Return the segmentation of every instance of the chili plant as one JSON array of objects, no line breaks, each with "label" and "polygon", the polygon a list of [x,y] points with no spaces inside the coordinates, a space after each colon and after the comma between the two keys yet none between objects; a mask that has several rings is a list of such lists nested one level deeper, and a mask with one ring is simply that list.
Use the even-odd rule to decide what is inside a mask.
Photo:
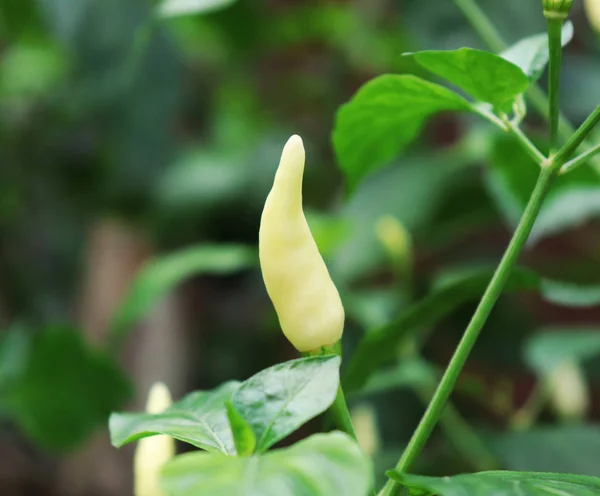
[{"label": "chili plant", "polygon": [[[281,496],[310,494],[362,496],[376,493],[371,460],[359,447],[342,388],[359,390],[378,365],[389,359],[401,333],[411,326],[409,317],[367,335],[350,359],[341,383],[339,376],[344,310],[341,299],[315,243],[302,209],[303,143],[296,135],[285,145],[273,187],[265,203],[259,235],[260,263],[266,288],[276,310],[283,333],[303,357],[273,366],[242,382],[230,381],[211,391],[197,391],[172,404],[163,385],[151,391],[147,413],[114,413],[109,422],[114,446],[140,440],[135,464],[137,496],[220,494]],[[512,137],[540,167],[537,180],[511,240],[427,406],[426,410],[397,464],[387,472],[388,480],[378,494],[392,496],[403,490],[415,495],[509,495],[532,496],[553,495],[586,496],[600,493],[600,479],[570,474],[490,471],[439,478],[414,475],[410,471],[446,408],[449,421],[456,413],[448,402],[462,369],[492,309],[510,279],[514,266],[530,235],[546,198],[558,179],[586,165],[600,172],[594,156],[600,153],[600,144],[591,139],[591,132],[600,119],[600,106],[574,131],[559,113],[559,89],[562,46],[572,38],[572,25],[566,21],[573,0],[543,0],[543,10],[548,26],[547,35],[536,35],[507,48],[486,17],[471,0],[455,0],[496,53],[466,48],[447,51],[422,51],[405,55],[427,70],[458,88],[460,93],[412,75],[383,75],[367,83],[338,112],[333,140],[339,163],[347,178],[350,194],[360,181],[398,154],[419,132],[426,118],[443,110],[475,114]],[[327,409],[339,431],[315,434],[286,448],[270,448]],[[527,113],[527,102],[548,119],[550,148],[546,155],[520,128]],[[171,437],[197,447],[201,450],[174,457]],[[548,64],[548,98],[535,84]],[[400,226],[395,226],[399,245],[407,246]]]}]

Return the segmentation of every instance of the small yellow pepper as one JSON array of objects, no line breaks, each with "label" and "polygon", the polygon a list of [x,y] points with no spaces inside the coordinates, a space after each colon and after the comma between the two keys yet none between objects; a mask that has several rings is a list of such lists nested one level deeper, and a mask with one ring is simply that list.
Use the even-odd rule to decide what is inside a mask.
[{"label": "small yellow pepper", "polygon": [[[157,435],[139,440],[136,448],[134,462],[134,496],[167,496],[160,486],[160,472],[165,463],[175,456],[175,444],[174,439],[166,435]],[[163,383],[155,383],[150,390],[146,409],[147,413],[159,413],[165,410],[172,402],[169,390]]]},{"label": "small yellow pepper", "polygon": [[590,406],[589,394],[585,377],[580,367],[577,363],[570,361],[565,361],[555,369],[549,378],[549,384],[551,404],[556,414],[564,420],[569,421],[583,421],[589,412]]},{"label": "small yellow pepper", "polygon": [[600,33],[600,0],[585,0],[584,6],[585,6],[586,13],[590,23],[596,32]]},{"label": "small yellow pepper", "polygon": [[305,157],[304,147],[300,136],[294,135],[288,141],[283,150],[272,188],[266,200],[262,215],[259,236],[259,254],[262,273],[266,288],[276,310],[282,330],[290,342],[301,352],[313,351],[325,346],[333,345],[341,338],[344,324],[344,311],[340,297],[311,233],[302,209],[302,185]]}]

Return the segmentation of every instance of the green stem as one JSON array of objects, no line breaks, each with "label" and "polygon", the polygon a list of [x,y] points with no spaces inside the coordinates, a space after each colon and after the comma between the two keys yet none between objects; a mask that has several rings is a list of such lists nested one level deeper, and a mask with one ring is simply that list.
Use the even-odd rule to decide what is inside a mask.
[{"label": "green stem", "polygon": [[[498,464],[494,456],[469,424],[454,405],[449,400],[440,419],[440,425],[449,441],[455,448],[473,467],[477,471],[493,470],[498,469]],[[431,386],[415,388],[417,394],[426,406],[431,399],[435,390],[435,382]]]},{"label": "green stem", "polygon": [[356,441],[358,441],[353,425],[341,384],[338,388],[336,397],[331,407],[330,408],[331,414],[336,425],[340,430],[346,433]]},{"label": "green stem", "polygon": [[591,132],[596,125],[600,122],[600,104],[590,115],[586,120],[574,133],[563,147],[558,151],[552,161],[561,165],[573,155]]},{"label": "green stem", "polygon": [[463,13],[479,36],[493,51],[498,52],[504,50],[507,46],[505,42],[491,21],[479,7],[475,0],[454,0],[455,3]]},{"label": "green stem", "polygon": [[509,120],[507,119],[505,123],[508,129],[514,136],[527,153],[535,160],[538,165],[540,165],[546,161],[546,158],[539,150],[529,139],[522,131],[519,127]]},{"label": "green stem", "polygon": [[559,99],[560,77],[562,54],[562,28],[563,20],[555,18],[549,17],[547,18],[549,50],[549,74],[548,79],[549,103],[550,150],[552,154],[557,149],[558,143],[559,115]]},{"label": "green stem", "polygon": [[594,147],[590,149],[582,154],[567,162],[562,166],[560,170],[560,175],[568,172],[585,163],[595,156],[595,155],[600,154],[600,143]]},{"label": "green stem", "polygon": [[[334,422],[338,429],[344,432],[358,442],[356,434],[349,411],[341,383],[338,387],[336,396],[332,405],[330,406],[329,411]],[[339,341],[329,346],[324,346],[312,351],[302,353],[303,356],[337,355],[342,358],[341,339]],[[375,490],[373,489],[369,496],[375,496]]]},{"label": "green stem", "polygon": [[[396,470],[403,472],[407,471],[419,455],[440,417],[455,385],[465,363],[494,305],[498,299],[505,284],[527,240],[542,206],[545,197],[556,174],[556,167],[551,166],[541,168],[540,175],[524,212],[506,251],[475,312],[440,382],[430,403],[401,458],[396,466]],[[382,491],[381,496],[393,496],[396,492],[398,485],[395,481],[389,480]]]}]

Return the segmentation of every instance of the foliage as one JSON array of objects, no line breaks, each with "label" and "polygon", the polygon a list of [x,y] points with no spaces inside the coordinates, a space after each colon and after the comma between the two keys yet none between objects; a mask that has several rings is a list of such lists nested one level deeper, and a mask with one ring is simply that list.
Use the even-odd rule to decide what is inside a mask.
[{"label": "foliage", "polygon": [[[178,456],[165,467],[161,480],[169,494],[368,494],[388,476],[416,495],[507,494],[581,496],[598,492],[598,429],[585,418],[568,423],[548,407],[547,383],[564,362],[581,367],[588,401],[595,406],[600,345],[596,323],[599,297],[597,220],[600,209],[598,157],[553,180],[517,267],[501,272],[507,276],[497,308],[492,311],[487,288],[508,238],[526,210],[541,171],[552,161],[546,130],[545,72],[563,45],[561,147],[600,99],[597,38],[580,14],[564,24],[550,47],[540,2],[478,0],[383,2],[238,2],[230,0],[80,0],[7,0],[0,9],[0,318],[0,395],[1,435],[21,447],[21,437],[46,455],[72,453],[108,423],[116,448],[148,436],[167,435],[202,450]],[[308,222],[347,311],[342,360],[323,349],[324,355],[291,360],[257,269],[256,244],[260,214],[285,139],[295,132],[303,136],[308,158],[303,190]],[[195,389],[162,413],[112,413],[124,408],[141,378],[123,372],[132,355],[143,355],[144,328],[156,318],[151,311],[167,296],[177,297],[178,319],[186,323],[183,347],[190,360],[168,364]],[[412,436],[475,305],[482,297],[489,314],[473,320],[484,327],[436,431],[406,470],[389,471]],[[354,439],[341,385],[352,408],[363,401],[374,407],[382,448],[367,458]],[[389,255],[376,236],[377,221],[392,214],[411,238],[411,251],[400,260]],[[112,258],[130,261],[111,271],[95,234],[106,219],[117,221],[138,250],[132,258],[127,242],[112,248]],[[113,286],[87,315],[87,277],[103,281],[124,278],[127,290],[117,306],[106,309],[120,291]],[[576,154],[598,144],[598,133],[591,132]],[[481,472],[483,464],[516,472]],[[166,325],[163,335],[175,340],[175,326]]]}]

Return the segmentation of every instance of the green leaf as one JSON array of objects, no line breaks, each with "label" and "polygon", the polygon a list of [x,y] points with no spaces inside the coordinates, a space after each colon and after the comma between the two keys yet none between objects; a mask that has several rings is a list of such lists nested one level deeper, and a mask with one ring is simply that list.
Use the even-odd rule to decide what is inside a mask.
[{"label": "green leaf", "polygon": [[361,451],[356,443],[340,431],[326,434],[316,434],[286,449],[275,450],[263,455],[243,458],[201,453],[192,453],[179,456],[165,466],[162,478],[164,489],[170,494],[181,496],[196,496],[200,494],[215,494],[243,496],[278,496],[323,495],[365,496],[372,483],[372,471],[370,461]]},{"label": "green leaf", "polygon": [[[545,237],[579,225],[600,215],[600,177],[590,168],[580,167],[567,174],[559,176],[550,190],[530,236],[530,242],[535,242]],[[491,167],[486,169],[486,186],[500,211],[511,227],[516,226],[536,182],[540,167],[520,148],[515,146],[513,140],[507,136],[499,136],[494,144],[491,156]]]},{"label": "green leaf", "polygon": [[[461,305],[481,296],[485,290],[494,271],[484,270],[447,284],[406,309],[390,323],[380,328],[369,331],[360,343],[352,357],[344,377],[343,383],[346,390],[354,390],[360,388],[380,364],[395,358],[400,344],[411,337],[420,329],[434,324],[445,317]],[[539,288],[539,279],[535,273],[522,269],[515,269],[512,274],[504,290],[506,292],[528,290],[535,290]]]},{"label": "green leaf", "polygon": [[164,0],[158,7],[158,12],[159,16],[168,18],[173,17],[196,14],[207,13],[223,9],[232,5],[237,1],[235,0]]},{"label": "green leaf", "polygon": [[16,380],[21,376],[27,365],[31,343],[31,336],[27,333],[25,329],[18,325],[12,325],[0,341],[0,396],[2,395],[1,390],[9,386],[12,381]]},{"label": "green leaf", "polygon": [[81,443],[99,427],[105,423],[111,411],[120,406],[129,397],[130,389],[128,381],[112,358],[104,353],[90,348],[85,344],[80,333],[66,329],[51,329],[37,335],[31,344],[25,369],[12,381],[4,399],[5,404],[17,424],[31,439],[44,448],[62,451],[74,448]]},{"label": "green leaf", "polygon": [[303,424],[326,410],[334,401],[339,383],[340,358],[332,355],[297,359],[279,364],[262,371],[245,381],[232,396],[231,403],[251,427],[257,439],[256,451],[262,452],[294,431]]},{"label": "green leaf", "polygon": [[596,496],[600,491],[600,478],[567,474],[532,472],[522,472],[494,471],[460,475],[452,477],[429,477],[399,473],[394,470],[387,473],[389,477],[408,487],[411,495],[464,496],[547,496]]},{"label": "green leaf", "polygon": [[134,281],[123,302],[112,319],[111,332],[114,338],[120,338],[140,319],[148,312],[157,301],[185,279],[203,274],[227,275],[254,266],[258,260],[254,250],[242,245],[204,245],[190,248],[155,259],[144,266]]},{"label": "green leaf", "polygon": [[229,400],[226,403],[227,414],[233,437],[237,455],[240,456],[248,456],[255,452],[256,444],[256,438],[251,427],[231,403]]},{"label": "green leaf", "polygon": [[496,434],[492,436],[485,436],[485,440],[506,469],[517,470],[552,472],[571,472],[591,476],[600,476],[600,466],[597,462],[600,456],[600,428],[591,425],[581,426],[538,427],[522,432],[505,432]]},{"label": "green leaf", "polygon": [[391,161],[400,151],[414,139],[422,127],[426,118],[436,113],[448,110],[467,111],[471,110],[470,104],[460,96],[443,87],[426,81],[411,75],[384,75],[374,79],[361,87],[351,100],[340,108],[337,114],[333,137],[333,143],[341,169],[345,173],[349,189],[353,190],[365,176]]},{"label": "green leaf", "polygon": [[[548,36],[546,32],[540,34],[531,36],[521,40],[501,53],[500,56],[519,67],[532,81],[536,81],[542,74],[549,60],[549,55]],[[564,24],[562,31],[562,46],[566,46],[573,38],[574,31],[572,22],[569,21]]]},{"label": "green leaf", "polygon": [[600,305],[600,285],[582,285],[569,282],[546,279],[543,279],[541,283],[541,291],[545,300],[558,305],[574,307],[590,307]]},{"label": "green leaf", "polygon": [[600,332],[596,329],[577,330],[565,329],[555,329],[541,332],[534,335],[526,342],[524,350],[526,363],[541,376],[548,376],[559,366],[566,361],[579,363],[600,354]]},{"label": "green leaf", "polygon": [[13,44],[7,48],[0,62],[0,99],[15,100],[32,105],[31,100],[41,97],[60,85],[67,72],[67,61],[65,55],[47,40],[40,42],[22,41]]},{"label": "green leaf", "polygon": [[239,386],[238,382],[232,381],[223,384],[214,390],[193,392],[182,399],[174,403],[165,411],[157,414],[135,413],[114,413],[110,416],[109,427],[113,446],[119,447],[142,438],[159,434],[165,434],[210,452],[219,452],[230,455],[236,454],[235,445],[229,424],[225,402],[229,400],[232,394]]},{"label": "green leaf", "polygon": [[442,50],[423,51],[407,54],[423,67],[457,86],[477,100],[489,103],[496,107],[503,107],[525,91],[530,83],[529,79],[519,67],[499,56],[489,52],[467,48],[446,51]]}]

